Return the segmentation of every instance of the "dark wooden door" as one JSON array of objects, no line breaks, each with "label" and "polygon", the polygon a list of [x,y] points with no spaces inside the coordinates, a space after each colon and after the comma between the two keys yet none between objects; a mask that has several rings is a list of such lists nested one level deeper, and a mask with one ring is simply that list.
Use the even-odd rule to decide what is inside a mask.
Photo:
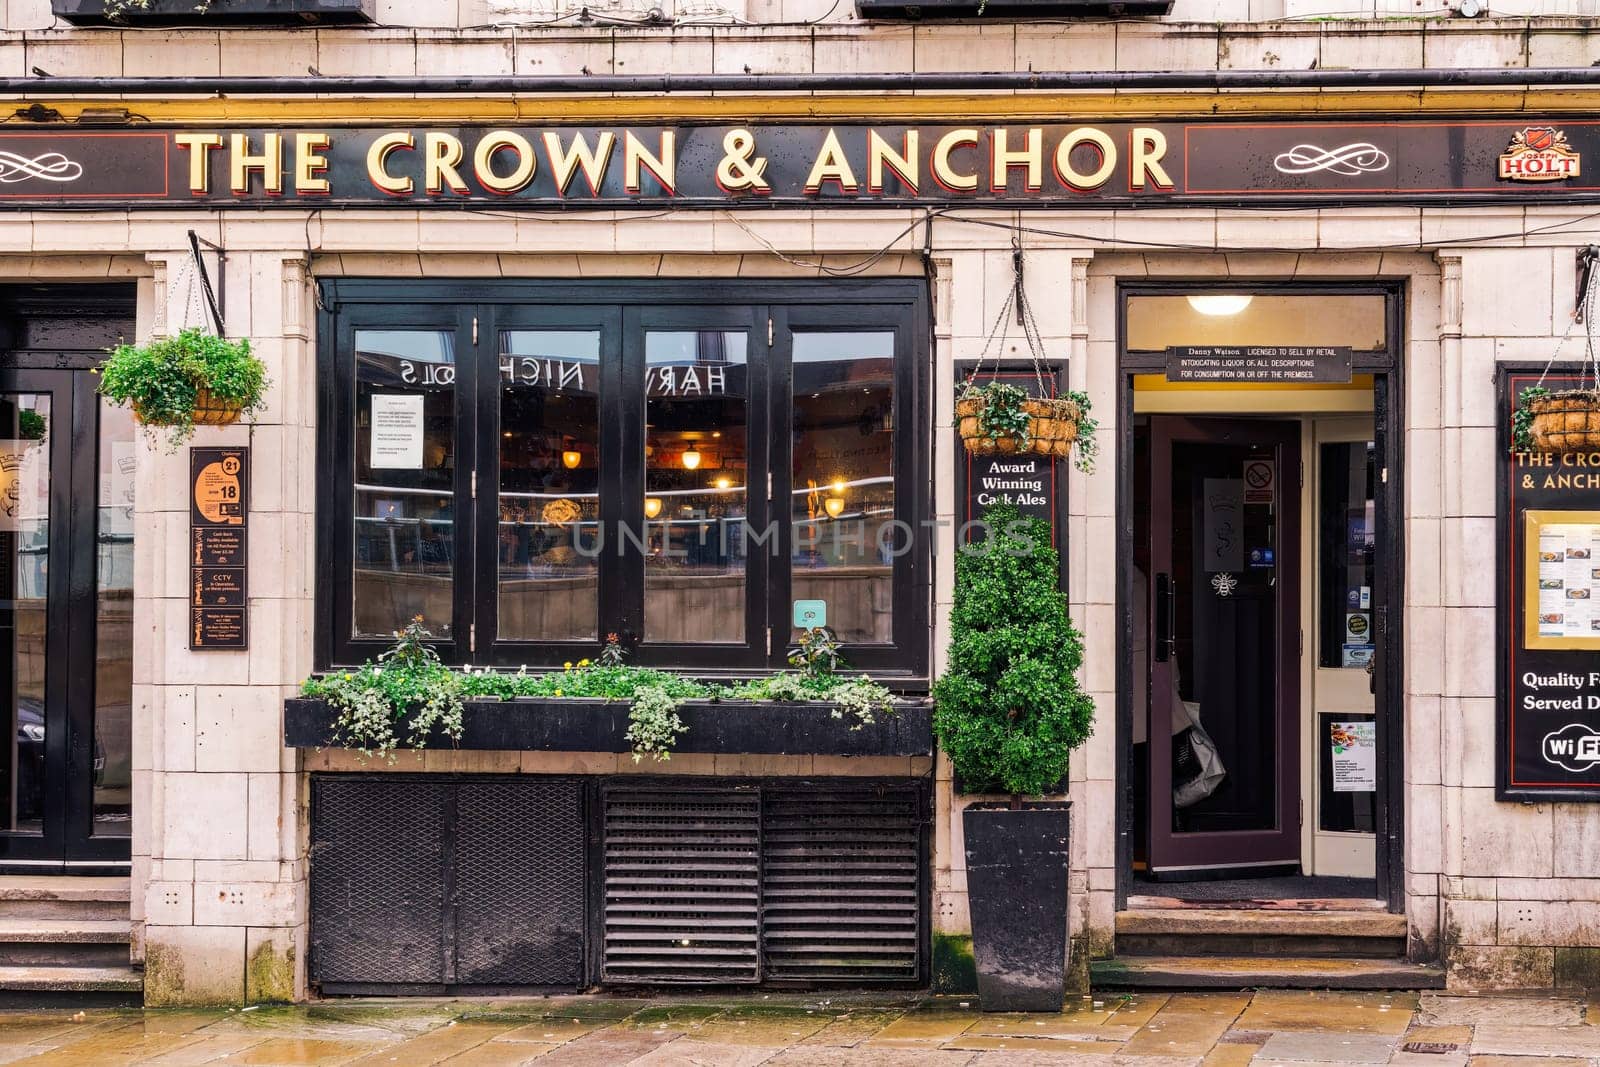
[{"label": "dark wooden door", "polygon": [[[1299,685],[1300,467],[1298,422],[1156,416],[1151,422],[1150,741],[1150,868],[1160,874],[1300,863]],[[1226,772],[1209,795],[1175,797],[1174,784],[1187,779],[1196,739],[1194,723],[1210,738]]]}]

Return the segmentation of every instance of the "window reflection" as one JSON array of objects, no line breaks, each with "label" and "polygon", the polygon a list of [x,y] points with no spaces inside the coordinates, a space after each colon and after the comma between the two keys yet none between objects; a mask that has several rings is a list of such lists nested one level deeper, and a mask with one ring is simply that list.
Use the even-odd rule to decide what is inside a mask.
[{"label": "window reflection", "polygon": [[893,526],[895,509],[893,430],[893,332],[818,332],[793,335],[794,390],[792,520],[792,599],[824,601],[828,625],[842,641],[853,643],[889,643],[892,638],[892,581],[894,552],[906,547],[907,536]]},{"label": "window reflection", "polygon": [[131,734],[134,501],[136,450],[132,413],[101,400],[98,452],[96,664],[93,755],[93,832],[98,835],[127,836],[131,828]]},{"label": "window reflection", "polygon": [[1373,445],[1369,442],[1348,442],[1321,445],[1321,542],[1319,556],[1321,573],[1320,668],[1367,668],[1375,650],[1373,595],[1375,580],[1375,466]]},{"label": "window reflection", "polygon": [[599,333],[590,331],[502,331],[499,363],[500,395],[498,578],[499,636],[511,640],[595,640],[598,636],[599,494]]},{"label": "window reflection", "polygon": [[645,580],[644,637],[653,642],[743,642],[745,638],[746,521],[748,494],[747,439],[747,336],[742,332],[658,331],[646,333]]},{"label": "window reflection", "polygon": [[49,504],[50,490],[49,439],[53,429],[50,396],[39,394],[0,394],[0,647],[9,677],[4,689],[6,737],[0,756],[0,829],[39,832],[42,828],[46,742],[45,697],[48,573],[50,527]]},{"label": "window reflection", "polygon": [[419,614],[436,636],[451,636],[454,568],[453,495],[456,456],[454,335],[446,331],[398,330],[356,330],[355,335],[357,373],[355,467],[356,482],[353,628],[355,637],[386,637]]}]

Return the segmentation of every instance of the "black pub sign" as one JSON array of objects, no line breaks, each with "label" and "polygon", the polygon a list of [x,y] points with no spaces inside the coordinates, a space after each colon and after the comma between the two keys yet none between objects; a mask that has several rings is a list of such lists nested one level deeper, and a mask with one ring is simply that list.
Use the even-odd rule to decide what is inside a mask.
[{"label": "black pub sign", "polygon": [[1600,452],[1563,455],[1512,451],[1512,419],[1518,396],[1536,385],[1554,392],[1595,386],[1576,365],[1562,365],[1544,374],[1542,367],[1500,367],[1499,375],[1498,586],[1497,797],[1501,799],[1549,799],[1600,801]]},{"label": "black pub sign", "polygon": [[191,471],[190,602],[189,649],[194,650],[240,650],[248,648],[247,534],[250,466],[249,448],[194,447],[190,449]]},{"label": "black pub sign", "polygon": [[[1044,518],[1051,526],[1053,546],[1060,554],[1065,589],[1067,506],[1065,461],[1059,457],[1028,453],[975,455],[957,444],[957,531],[958,545],[982,539],[984,528],[982,524],[984,509],[994,504],[1013,504],[1023,515]],[[958,361],[955,368],[957,381],[981,386],[995,380],[1022,388],[1029,396],[1056,396],[1065,389],[1066,362],[1052,359],[1035,368],[1032,364],[1012,366]]]},{"label": "black pub sign", "polygon": [[248,128],[139,126],[125,129],[35,128],[0,131],[0,157],[9,161],[0,201],[16,206],[80,203],[105,207],[190,209],[235,204],[271,209],[356,205],[405,207],[727,207],[730,203],[906,205],[962,203],[1103,207],[1109,204],[1249,202],[1426,202],[1444,200],[1561,201],[1600,191],[1600,120],[1520,118],[1500,121],[1276,122],[1100,122],[1085,116],[1055,124],[916,125],[818,122],[726,124],[351,127],[328,124]]}]

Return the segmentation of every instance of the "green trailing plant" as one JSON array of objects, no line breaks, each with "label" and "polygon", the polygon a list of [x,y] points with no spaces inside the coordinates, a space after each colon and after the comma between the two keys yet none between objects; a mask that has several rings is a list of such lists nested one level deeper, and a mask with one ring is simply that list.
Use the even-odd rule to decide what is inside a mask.
[{"label": "green trailing plant", "polygon": [[1086,391],[1067,391],[1062,397],[1074,404],[1078,412],[1078,434],[1073,443],[1074,465],[1085,474],[1093,473],[1098,456],[1098,422],[1092,415],[1092,405]]},{"label": "green trailing plant", "polygon": [[382,758],[393,764],[401,739],[395,730],[410,714],[405,747],[421,750],[436,728],[456,742],[462,735],[464,701],[469,694],[468,677],[444,666],[427,640],[432,635],[418,615],[404,629],[395,632],[395,646],[355,670],[312,677],[301,687],[305,696],[323,699],[337,711],[332,731],[336,745],[359,751],[364,758]]},{"label": "green trailing plant", "polygon": [[136,345],[123,344],[113,348],[99,370],[99,393],[118,405],[131,406],[153,441],[158,427],[166,428],[169,447],[175,449],[192,435],[202,402],[238,408],[242,414],[258,410],[263,403],[266,380],[264,364],[253,355],[248,340],[232,341],[211,335],[198,328],[188,328],[175,335]]},{"label": "green trailing plant", "polygon": [[966,397],[983,401],[978,417],[980,435],[992,441],[1014,437],[1024,449],[1030,442],[1030,416],[1024,411],[1022,406],[1029,396],[1022,387],[999,381],[992,381],[980,386],[970,387]]},{"label": "green trailing plant", "polygon": [[827,627],[812,627],[804,631],[797,646],[787,657],[789,664],[800,672],[805,678],[816,679],[831,678],[843,664],[839,641]]},{"label": "green trailing plant", "polygon": [[[148,13],[154,9],[156,0],[104,0],[103,13],[107,20],[115,22],[125,22],[131,14]],[[202,15],[208,11],[214,0],[192,0],[191,10],[193,14]]]},{"label": "green trailing plant", "polygon": [[[335,744],[392,761],[397,747],[423,749],[436,727],[453,740],[461,739],[463,705],[467,699],[570,698],[629,701],[627,737],[635,762],[648,758],[665,762],[686,728],[678,711],[685,699],[713,699],[788,702],[826,701],[832,703],[834,718],[848,719],[855,730],[894,710],[893,694],[865,676],[849,677],[834,672],[843,662],[832,634],[814,635],[790,655],[799,669],[731,686],[709,686],[674,672],[628,665],[617,635],[611,635],[595,659],[565,663],[561,669],[531,673],[524,667],[513,673],[478,669],[453,670],[442,665],[427,640],[431,636],[419,616],[395,636],[395,646],[360,668],[314,676],[302,685],[302,695],[326,701],[337,710],[333,731]],[[410,721],[403,745],[397,729],[404,721]]]},{"label": "green trailing plant", "polygon": [[1023,517],[1012,505],[996,505],[983,513],[990,535],[982,542],[963,548],[957,558],[947,669],[934,685],[934,730],[942,750],[949,756],[966,792],[1039,795],[1053,790],[1067,772],[1070,753],[1085,742],[1092,731],[1093,705],[1076,680],[1084,648],[1058,584],[1059,560],[1044,519]]},{"label": "green trailing plant", "polygon": [[1532,427],[1535,415],[1531,407],[1535,401],[1551,394],[1550,390],[1538,385],[1524,390],[1518,397],[1512,416],[1512,452],[1530,452],[1538,450],[1532,438]]}]

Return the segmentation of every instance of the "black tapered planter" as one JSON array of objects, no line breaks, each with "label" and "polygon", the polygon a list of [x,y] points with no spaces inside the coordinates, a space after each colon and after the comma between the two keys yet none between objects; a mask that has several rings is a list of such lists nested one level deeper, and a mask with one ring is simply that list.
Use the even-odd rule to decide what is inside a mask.
[{"label": "black tapered planter", "polygon": [[986,802],[970,805],[963,813],[968,894],[980,1003],[983,1011],[1060,1011],[1063,1005],[1068,943],[1068,923],[1070,803],[1039,801],[1014,809],[1007,804]]}]

